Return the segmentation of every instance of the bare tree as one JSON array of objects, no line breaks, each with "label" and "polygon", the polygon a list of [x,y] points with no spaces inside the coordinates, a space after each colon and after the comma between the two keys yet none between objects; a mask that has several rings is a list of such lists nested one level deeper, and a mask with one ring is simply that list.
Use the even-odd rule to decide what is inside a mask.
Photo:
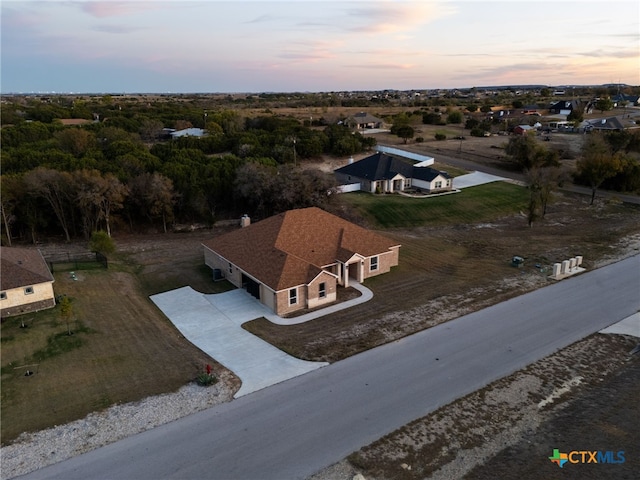
[{"label": "bare tree", "polygon": [[101,222],[105,224],[107,235],[111,237],[110,219],[112,211],[122,208],[124,200],[128,192],[127,188],[112,174],[101,175],[98,170],[81,170],[74,172],[74,179],[77,204],[81,212],[85,237],[89,238],[92,233],[97,230]]},{"label": "bare tree", "polygon": [[176,198],[173,187],[172,181],[168,178],[161,174],[155,172],[153,173],[144,173],[133,178],[129,184],[130,197],[133,203],[137,206],[140,213],[151,221],[155,218],[161,218],[163,223],[163,229],[166,234],[168,222],[173,220],[173,208]]},{"label": "bare tree", "polygon": [[531,196],[536,196],[535,201],[531,201],[529,205],[529,210],[539,210],[539,212],[530,212],[529,216],[530,220],[530,227],[533,220],[540,218],[544,218],[547,212],[548,205],[553,198],[553,194],[559,185],[561,174],[559,167],[547,167],[535,166],[524,171]]},{"label": "bare tree", "polygon": [[577,175],[590,185],[592,192],[590,205],[593,205],[597,190],[606,179],[613,177],[622,169],[622,161],[619,153],[612,153],[604,138],[598,134],[592,134],[584,145],[582,153],[582,158],[577,161]]},{"label": "bare tree", "polygon": [[13,213],[18,203],[18,178],[14,176],[0,175],[0,189],[1,193],[0,198],[0,209],[2,217],[2,225],[4,228],[6,235],[8,246],[12,246],[12,241],[11,226],[14,222],[16,218]]},{"label": "bare tree", "polygon": [[29,194],[43,198],[49,203],[65,234],[66,242],[70,242],[70,231],[68,219],[70,192],[72,181],[71,174],[42,167],[39,167],[25,174],[24,180]]}]

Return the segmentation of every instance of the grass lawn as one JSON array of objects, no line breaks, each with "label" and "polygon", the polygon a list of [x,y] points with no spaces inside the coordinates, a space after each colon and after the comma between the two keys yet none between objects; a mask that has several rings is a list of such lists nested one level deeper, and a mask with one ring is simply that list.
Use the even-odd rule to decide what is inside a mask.
[{"label": "grass lawn", "polygon": [[[54,287],[57,295],[64,294],[71,298],[76,321],[71,322],[72,336],[67,336],[67,324],[59,318],[59,307],[34,314],[6,319],[2,323],[2,376],[1,435],[3,445],[11,441],[24,431],[32,431],[69,422],[116,403],[135,401],[152,395],[173,391],[195,379],[207,363],[215,365],[212,359],[181,337],[179,333],[142,292],[142,287],[134,274],[114,268],[109,270],[76,271],[77,281],[71,279],[69,273],[56,273]],[[27,369],[36,372],[30,376],[24,376]],[[29,328],[20,328],[23,319]]]},{"label": "grass lawn", "polygon": [[525,188],[503,182],[494,182],[466,189],[458,193],[425,199],[404,197],[399,195],[374,195],[358,192],[343,195],[343,200],[358,209],[363,216],[374,225],[383,228],[406,228],[430,225],[466,224],[491,221],[502,216],[511,215],[525,208],[529,192]]}]

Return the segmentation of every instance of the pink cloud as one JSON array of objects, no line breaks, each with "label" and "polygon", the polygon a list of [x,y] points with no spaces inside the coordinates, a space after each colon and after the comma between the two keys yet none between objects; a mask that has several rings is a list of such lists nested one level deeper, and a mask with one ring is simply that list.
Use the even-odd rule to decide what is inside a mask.
[{"label": "pink cloud", "polygon": [[358,33],[379,34],[385,34],[408,31],[442,17],[453,14],[457,11],[451,7],[439,2],[429,2],[425,3],[415,2],[404,2],[395,4],[384,3],[380,5],[373,3],[364,8],[352,9],[349,13],[354,22],[347,29]]},{"label": "pink cloud", "polygon": [[157,8],[158,2],[154,1],[110,1],[100,0],[98,1],[87,1],[80,3],[80,8],[86,13],[95,17],[102,18],[128,15],[142,11]]}]

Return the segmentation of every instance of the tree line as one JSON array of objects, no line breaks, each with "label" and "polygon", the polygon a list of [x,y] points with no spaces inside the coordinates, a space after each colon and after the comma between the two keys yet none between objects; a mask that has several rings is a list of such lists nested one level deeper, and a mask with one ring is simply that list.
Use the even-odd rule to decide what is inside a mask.
[{"label": "tree line", "polygon": [[[123,115],[74,127],[66,127],[55,118],[49,123],[27,119],[10,126],[4,125],[1,131],[2,237],[7,244],[15,237],[35,242],[39,235],[60,234],[68,241],[76,237],[88,238],[95,229],[103,229],[110,234],[114,224],[132,230],[149,224],[165,231],[172,222],[213,222],[217,218],[245,213],[264,217],[287,209],[321,204],[328,201],[334,184],[332,176],[309,171],[300,166],[301,161],[324,155],[350,155],[370,149],[376,141],[338,124],[313,128],[289,117],[264,116],[253,118],[242,118],[234,111],[208,112],[206,119],[207,136],[163,139],[164,123],[159,116]],[[187,128],[193,124],[181,119],[172,125]]]}]

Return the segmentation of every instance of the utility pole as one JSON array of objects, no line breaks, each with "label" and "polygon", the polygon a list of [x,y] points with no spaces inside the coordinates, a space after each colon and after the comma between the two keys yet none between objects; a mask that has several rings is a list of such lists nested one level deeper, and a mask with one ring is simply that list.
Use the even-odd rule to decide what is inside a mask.
[{"label": "utility pole", "polygon": [[297,140],[294,136],[293,141],[293,148],[294,162],[294,166],[297,166],[297,161],[296,142]]}]

